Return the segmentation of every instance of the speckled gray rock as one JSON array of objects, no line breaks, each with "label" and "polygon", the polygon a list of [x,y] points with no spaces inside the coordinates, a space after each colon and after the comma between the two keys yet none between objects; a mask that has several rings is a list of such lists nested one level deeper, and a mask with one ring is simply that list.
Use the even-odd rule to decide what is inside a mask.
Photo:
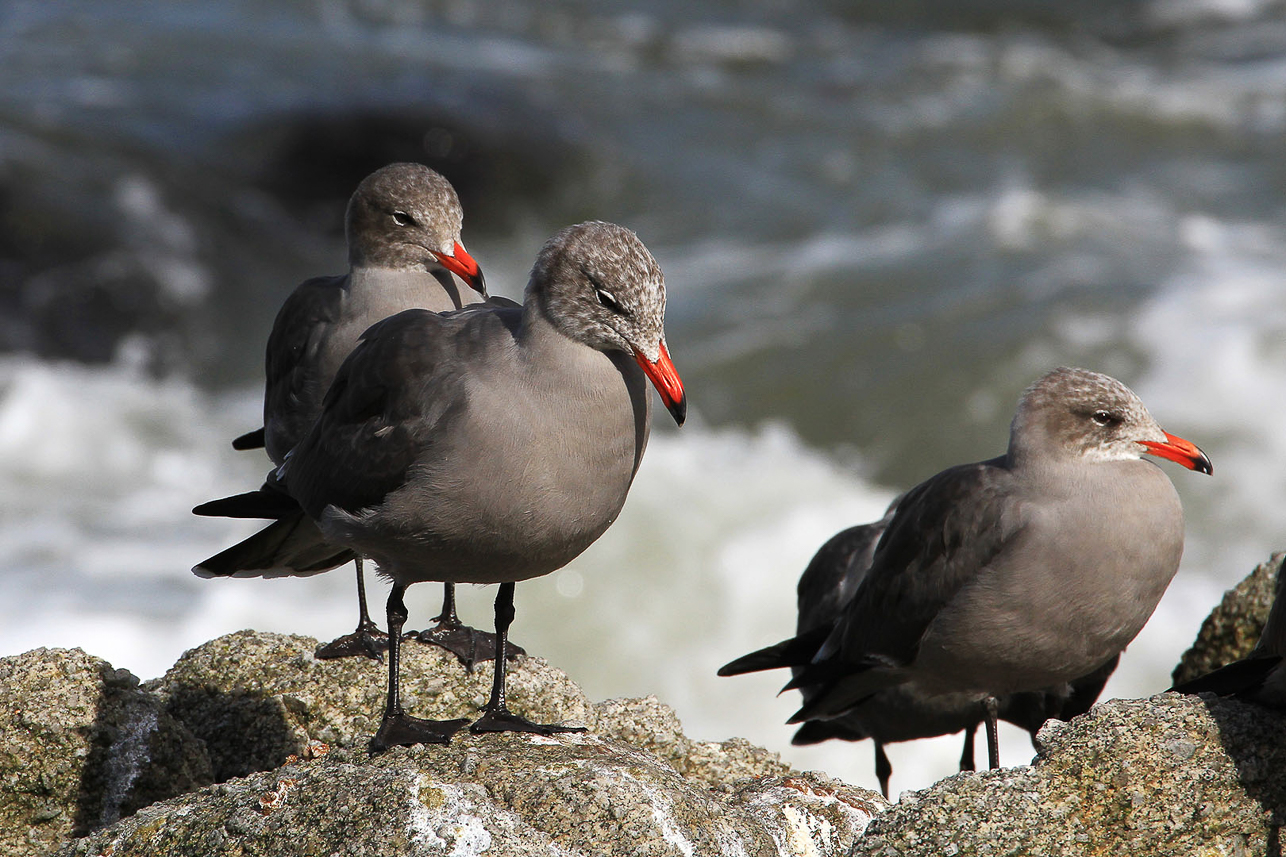
[{"label": "speckled gray rock", "polygon": [[1275,596],[1277,576],[1286,553],[1276,553],[1233,588],[1226,592],[1221,602],[1205,620],[1193,645],[1184,655],[1172,675],[1172,682],[1177,685],[1206,674],[1221,666],[1247,656],[1258,640]]},{"label": "speckled gray rock", "polygon": [[[185,721],[206,742],[220,784],[145,809],[87,838],[64,844],[60,854],[180,857],[184,855],[441,854],[680,854],[825,855],[846,853],[873,815],[888,805],[876,794],[813,774],[793,771],[771,753],[741,740],[695,742],[686,737],[673,711],[652,697],[592,704],[568,677],[537,658],[523,657],[510,668],[510,706],[536,719],[584,724],[590,733],[553,736],[458,734],[448,746],[397,748],[372,759],[365,750],[383,705],[385,667],[367,660],[317,661],[312,638],[239,631],[187,652],[165,676],[146,686],[170,715]],[[427,647],[407,646],[403,667],[404,699],[414,714],[436,718],[474,716],[490,691],[490,664],[468,674],[452,656]]]},{"label": "speckled gray rock", "polygon": [[209,784],[213,774],[203,746],[188,730],[167,715],[157,699],[139,689],[138,678],[78,649],[40,649],[0,659],[0,855],[43,854],[71,835],[82,835],[153,802]]},{"label": "speckled gray rock", "polygon": [[952,776],[921,792],[904,795],[898,804],[874,820],[853,851],[854,855],[1029,855],[1042,854],[1264,855],[1278,839],[1277,828],[1286,818],[1286,715],[1238,701],[1167,693],[1145,700],[1113,700],[1068,723],[1050,721],[1038,736],[1038,757],[1032,766]]},{"label": "speckled gray rock", "polygon": [[140,857],[199,857],[228,853],[252,857],[288,857],[340,853],[351,856],[485,854],[494,855],[825,855],[846,853],[871,816],[884,805],[877,795],[812,776],[746,781],[734,801],[684,777],[659,758],[593,734],[472,736],[464,733],[445,746],[396,748],[374,759],[346,762],[329,756],[239,778],[150,808],[88,838],[65,846],[59,855],[136,855]]},{"label": "speckled gray rock", "polygon": [[[383,710],[388,667],[367,657],[320,661],[312,655],[318,641],[308,637],[249,631],[223,636],[186,652],[163,677],[147,685],[166,702],[167,709],[207,743],[217,781],[278,767],[291,755],[300,755],[311,742],[324,742],[343,759],[350,753],[364,754]],[[475,716],[488,698],[492,679],[491,663],[480,664],[469,674],[454,657],[440,648],[411,644],[403,647],[401,678],[404,706],[416,716],[439,719]],[[509,707],[534,719],[590,726],[595,722],[594,708],[583,692],[562,673],[538,658],[524,657],[511,664],[508,687]]]}]

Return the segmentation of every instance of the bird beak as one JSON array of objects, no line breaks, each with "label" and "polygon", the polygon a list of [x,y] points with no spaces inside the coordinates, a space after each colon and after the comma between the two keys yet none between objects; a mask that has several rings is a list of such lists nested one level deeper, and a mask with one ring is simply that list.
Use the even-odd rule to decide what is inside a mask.
[{"label": "bird beak", "polygon": [[661,342],[657,362],[650,362],[639,352],[635,351],[635,358],[639,365],[655,386],[664,404],[679,426],[683,425],[686,417],[686,398],[681,380],[671,360],[664,342]]},{"label": "bird beak", "polygon": [[455,242],[453,253],[449,255],[435,250],[431,251],[443,267],[460,277],[472,288],[485,298],[488,296],[484,277],[478,264],[459,242]]},{"label": "bird beak", "polygon": [[1148,441],[1139,441],[1147,450],[1149,454],[1176,462],[1189,469],[1213,475],[1213,467],[1208,457],[1194,444],[1182,438],[1164,432],[1166,438],[1166,442]]}]

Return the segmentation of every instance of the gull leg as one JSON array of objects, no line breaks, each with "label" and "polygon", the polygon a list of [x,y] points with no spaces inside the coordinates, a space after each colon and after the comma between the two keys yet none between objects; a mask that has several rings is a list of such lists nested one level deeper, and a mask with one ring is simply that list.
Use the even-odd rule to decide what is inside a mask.
[{"label": "gull leg", "polygon": [[359,622],[355,631],[316,648],[315,657],[322,659],[332,659],[356,656],[364,656],[383,661],[383,652],[389,648],[388,636],[371,620],[367,607],[362,558],[358,557],[355,561],[359,603]]},{"label": "gull leg", "polygon": [[432,743],[447,744],[454,733],[469,723],[467,719],[433,721],[410,716],[403,711],[400,701],[399,667],[400,657],[401,631],[408,614],[403,599],[405,585],[394,583],[387,605],[389,629],[389,678],[385,712],[380,726],[369,747],[372,756],[393,746]]},{"label": "gull leg", "polygon": [[505,690],[507,633],[514,616],[514,583],[508,582],[500,585],[495,604],[495,613],[497,648],[494,669],[493,687],[490,699],[484,708],[484,714],[469,727],[473,733],[502,732],[528,732],[545,735],[566,732],[585,732],[584,727],[568,727],[552,724],[538,724],[510,712],[507,708]]}]

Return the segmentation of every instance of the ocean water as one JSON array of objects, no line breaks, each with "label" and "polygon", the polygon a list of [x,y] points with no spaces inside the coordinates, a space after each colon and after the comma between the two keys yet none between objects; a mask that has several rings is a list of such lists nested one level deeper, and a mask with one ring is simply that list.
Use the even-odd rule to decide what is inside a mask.
[{"label": "ocean water", "polygon": [[[838,529],[878,517],[893,495],[949,465],[999,454],[1019,392],[1046,369],[1070,363],[1110,373],[1134,387],[1166,429],[1200,444],[1216,464],[1213,479],[1164,463],[1185,502],[1189,537],[1180,573],[1146,629],[1127,651],[1103,697],[1155,694],[1220,593],[1286,543],[1286,405],[1286,174],[1286,14],[1274,4],[1217,2],[917,4],[915,12],[874,14],[821,3],[806,14],[771,3],[686,4],[397,2],[95,4],[14,2],[0,19],[0,502],[0,655],[40,646],[79,646],[145,678],[159,675],[184,649],[243,626],[331,638],[354,624],[351,571],[292,581],[203,581],[187,569],[253,529],[253,523],[191,517],[192,504],[258,485],[267,460],[229,448],[228,439],[258,424],[262,344],[278,304],[300,278],[343,270],[337,222],[352,184],[387,159],[417,157],[439,166],[462,190],[466,242],[497,291],[517,298],[540,241],[564,224],[595,216],[633,227],[659,258],[669,286],[668,345],[689,392],[690,422],[676,431],[662,414],[622,518],[567,569],[519,587],[514,639],[570,674],[594,697],[654,694],[677,709],[689,734],[708,740],[743,735],[799,764],[874,787],[870,744],[792,748],[784,721],[798,703],[776,674],[717,679],[718,665],[792,632],[795,581],[815,549]],[[922,787],[955,770],[959,737],[891,746],[895,790]],[[464,618],[487,625],[493,588],[463,590]],[[413,625],[437,613],[437,587],[410,590]],[[1030,760],[1027,736],[1010,729],[1001,736],[1006,765]]]}]

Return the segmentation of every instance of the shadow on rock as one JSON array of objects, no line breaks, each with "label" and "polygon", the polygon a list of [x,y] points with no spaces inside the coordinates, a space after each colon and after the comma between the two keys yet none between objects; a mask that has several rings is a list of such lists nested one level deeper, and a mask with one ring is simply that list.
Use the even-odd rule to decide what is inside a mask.
[{"label": "shadow on rock", "polygon": [[296,726],[301,717],[306,717],[306,710],[300,702],[293,705],[290,697],[269,697],[253,692],[229,692],[211,688],[180,685],[170,689],[167,708],[171,715],[182,721],[208,747],[215,783],[284,765],[291,755],[302,755],[307,743]]},{"label": "shadow on rock", "polygon": [[1286,746],[1279,736],[1286,735],[1286,714],[1252,703],[1204,694],[1199,697],[1217,726],[1219,740],[1236,769],[1236,774],[1247,796],[1257,802],[1263,811],[1267,834],[1265,854],[1269,857],[1281,857],[1281,828],[1286,820]]}]

